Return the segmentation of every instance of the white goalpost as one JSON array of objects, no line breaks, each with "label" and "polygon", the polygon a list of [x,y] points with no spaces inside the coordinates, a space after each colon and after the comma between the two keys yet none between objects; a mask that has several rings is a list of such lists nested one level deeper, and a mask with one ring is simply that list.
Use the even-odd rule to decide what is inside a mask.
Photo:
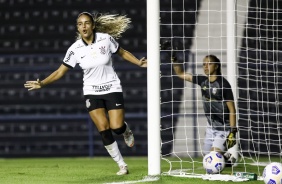
[{"label": "white goalpost", "polygon": [[[203,74],[202,61],[205,55],[214,54],[222,61],[222,74],[231,84],[234,95],[237,113],[237,125],[239,129],[237,140],[239,158],[236,167],[226,168],[222,174],[230,175],[235,172],[254,172],[260,177],[266,164],[275,161],[281,162],[282,143],[280,130],[281,126],[280,121],[282,117],[282,77],[282,3],[277,0],[193,0],[187,1],[161,0],[163,1],[151,0],[147,3],[147,25],[148,91],[148,175],[155,175],[163,174],[187,177],[195,177],[204,178],[205,172],[202,166],[203,155],[202,150],[206,124],[206,119],[203,109],[201,91],[197,86],[179,79],[174,72],[167,51],[160,49],[160,43],[165,40],[171,40],[177,48],[176,55],[183,64],[184,69],[188,72],[198,74]],[[213,179],[218,177],[214,174]]]},{"label": "white goalpost", "polygon": [[160,52],[159,39],[160,35],[159,22],[159,16],[157,12],[159,12],[159,0],[151,0],[147,2],[147,42],[148,40],[147,49],[148,50],[147,57],[148,62],[147,71],[148,75],[147,76],[147,85],[148,91],[147,89],[148,123],[148,175],[153,176],[160,175],[161,172],[160,167],[160,151],[161,147],[160,135],[160,92],[159,94],[160,88],[159,72],[160,70]]}]

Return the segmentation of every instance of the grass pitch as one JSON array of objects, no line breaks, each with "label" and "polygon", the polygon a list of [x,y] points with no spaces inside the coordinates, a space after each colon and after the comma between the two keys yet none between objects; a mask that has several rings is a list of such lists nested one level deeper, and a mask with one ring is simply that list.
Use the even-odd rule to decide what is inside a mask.
[{"label": "grass pitch", "polygon": [[[229,182],[217,181],[205,181],[201,179],[189,178],[183,178],[167,176],[161,176],[158,181],[146,181],[145,179],[148,173],[148,168],[147,158],[143,157],[124,157],[129,167],[130,174],[125,176],[117,176],[115,173],[119,170],[116,164],[110,157],[95,157],[93,158],[47,158],[13,159],[0,159],[0,183],[3,184],[89,184],[112,183],[118,184],[121,183],[147,183],[158,184],[162,183],[167,184],[193,183],[202,184],[225,184]],[[162,161],[162,171],[168,171],[169,167],[166,162]],[[247,184],[263,184],[263,181],[248,181]],[[227,167],[224,172],[228,173],[229,171]],[[258,170],[255,166],[253,169]]]}]

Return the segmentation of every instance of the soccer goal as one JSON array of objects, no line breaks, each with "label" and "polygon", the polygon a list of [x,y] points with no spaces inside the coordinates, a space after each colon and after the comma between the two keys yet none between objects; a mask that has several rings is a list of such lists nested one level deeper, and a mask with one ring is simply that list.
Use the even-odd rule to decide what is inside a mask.
[{"label": "soccer goal", "polygon": [[[152,17],[154,13],[160,15],[160,23],[155,23],[159,28],[154,27],[152,23],[147,25],[148,43],[148,83],[148,126],[148,138],[149,169],[149,175],[161,173],[171,175],[201,177],[205,172],[202,166],[203,150],[202,146],[207,122],[203,109],[200,90],[197,86],[179,79],[174,72],[166,50],[160,50],[160,56],[152,47],[156,41],[153,37],[153,32],[160,31],[158,43],[162,43],[165,40],[171,40],[173,46],[177,47],[176,54],[187,72],[198,74],[203,74],[202,62],[205,55],[214,54],[222,61],[222,75],[227,78],[233,89],[237,113],[237,124],[239,129],[237,145],[239,157],[237,166],[223,171],[224,174],[231,174],[235,172],[253,172],[261,177],[265,164],[276,161],[281,162],[281,149],[282,137],[280,132],[282,115],[282,29],[282,2],[278,0],[236,0],[232,1],[220,0],[178,0],[161,0],[159,6],[159,13],[147,11],[147,15]],[[168,170],[155,170],[160,167],[160,162],[151,162],[158,159],[160,155],[162,167]],[[150,119],[158,115],[160,120]],[[159,76],[160,81],[154,81],[156,76]],[[158,146],[158,136],[162,137]],[[155,63],[160,64],[155,67]],[[158,101],[158,105],[153,104]],[[158,36],[157,32],[154,36]]]}]

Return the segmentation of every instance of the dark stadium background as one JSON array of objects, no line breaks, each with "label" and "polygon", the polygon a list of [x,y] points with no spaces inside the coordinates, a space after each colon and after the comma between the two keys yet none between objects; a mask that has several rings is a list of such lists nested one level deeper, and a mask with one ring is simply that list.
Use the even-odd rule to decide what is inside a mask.
[{"label": "dark stadium background", "polygon": [[[0,157],[31,157],[72,156],[94,156],[107,155],[99,135],[89,118],[85,108],[82,91],[82,71],[78,68],[68,72],[64,78],[40,90],[28,92],[23,86],[26,80],[42,79],[52,72],[61,64],[65,53],[70,45],[75,41],[76,33],[76,19],[78,14],[83,11],[117,14],[125,14],[132,19],[132,26],[118,41],[123,48],[128,50],[140,58],[147,56],[146,23],[146,0],[0,0],[0,142]],[[147,76],[146,69],[141,68],[114,57],[114,66],[122,82],[125,97],[126,119],[134,132],[136,143],[133,148],[127,148],[121,137],[116,137],[120,143],[119,146],[123,155],[147,155]],[[260,22],[254,17],[261,16],[270,19],[261,19],[262,23],[270,27],[274,24],[272,20],[281,20],[282,15],[269,12],[254,13],[253,8],[248,15],[249,25],[245,25],[247,37],[242,40],[242,49],[239,53],[240,58],[239,63],[241,67],[239,74],[243,76],[247,73],[260,79],[256,71],[264,69],[258,62],[267,58],[273,62],[281,60],[281,54],[272,54],[281,51],[281,42],[273,44],[271,38],[266,41],[258,41],[260,34],[281,40],[282,35],[271,29],[257,31],[253,27],[259,28]],[[239,126],[243,127],[240,131],[241,145],[244,150],[250,149],[255,151],[259,146],[263,150],[264,146],[259,143],[253,148],[249,139],[249,128],[245,126],[250,122],[277,121],[281,119],[281,105],[278,100],[277,105],[272,105],[264,115],[249,115],[247,111],[258,111],[266,108],[267,104],[256,104],[246,100],[249,93],[246,89],[249,82],[247,78],[238,78],[239,94]],[[179,43],[178,47],[190,48],[196,19],[195,13],[185,15],[186,27],[173,27],[173,34],[169,25],[161,27],[161,37],[180,36],[185,36],[185,43]],[[174,88],[173,92],[161,92],[162,101],[180,100],[182,93],[183,82],[175,77],[163,77],[161,81],[162,89]],[[172,6],[174,10],[183,10],[183,1],[160,0],[161,10],[170,11]],[[183,23],[183,17],[182,13],[168,14],[160,14],[164,23],[170,23],[172,18],[176,22]],[[186,0],[185,4],[191,12],[199,7],[202,0],[190,1]],[[163,106],[161,110],[162,114],[170,114],[173,107],[173,112],[178,112],[178,104]],[[266,1],[256,0],[251,0],[250,4],[256,9],[267,7]],[[263,126],[254,124],[249,126],[256,130],[253,136],[259,138]],[[251,95],[253,101],[259,101],[266,94],[263,90],[258,93]],[[162,136],[162,141],[172,140],[172,132],[163,131]],[[163,128],[170,126],[171,120],[175,117],[161,119]],[[279,150],[279,145],[277,141],[281,136],[270,135],[277,145],[273,145],[273,151]],[[172,144],[167,144],[162,147],[163,154],[170,152]],[[281,82],[275,86],[268,86],[268,90],[281,90]],[[162,75],[170,75],[171,69],[163,67]],[[268,100],[273,103],[276,98],[270,96]],[[277,62],[277,69],[281,70],[281,64]],[[257,50],[269,50],[274,52],[261,52]],[[282,99],[280,93],[276,99]],[[270,116],[276,110],[277,114]],[[272,76],[269,72],[262,71]],[[252,60],[255,63],[247,63]],[[263,85],[268,83],[264,80]],[[254,85],[249,87],[259,87]],[[245,113],[248,117],[244,118]]]},{"label": "dark stadium background", "polygon": [[[1,22],[0,35],[0,151],[0,157],[47,157],[70,156],[95,156],[108,155],[102,144],[99,134],[88,116],[85,106],[82,90],[82,72],[78,67],[68,73],[60,80],[42,89],[28,92],[23,85],[28,80],[43,79],[58,67],[59,67],[68,48],[75,40],[76,34],[76,17],[82,11],[116,14],[124,14],[131,18],[132,22],[131,26],[118,41],[121,47],[130,51],[139,58],[147,56],[146,23],[146,0],[140,0],[59,0],[1,0],[0,5],[0,18]],[[136,142],[134,148],[127,148],[123,141],[122,137],[116,137],[123,155],[147,155],[147,76],[146,69],[135,66],[114,56],[114,66],[122,82],[124,92],[126,113],[126,119],[134,132]],[[161,9],[170,10],[170,0],[161,1]],[[171,134],[163,133],[162,140],[171,140]],[[165,80],[161,82],[164,87],[171,87],[170,81]],[[170,143],[163,147],[164,152],[171,151]],[[171,94],[165,93],[163,99],[171,98]],[[167,119],[163,122],[169,125],[171,120]],[[164,107],[169,112],[172,107],[168,106]],[[179,91],[176,98],[180,98],[181,91]],[[181,2],[173,6],[182,6]],[[164,19],[170,21],[169,16]],[[171,34],[167,32],[164,36]]]},{"label": "dark stadium background", "polygon": [[[117,14],[125,14],[132,19],[132,26],[118,41],[122,47],[133,53],[138,57],[146,57],[146,0],[131,1],[127,0],[35,0],[1,0],[0,5],[0,18],[1,22],[0,35],[0,81],[1,85],[0,96],[0,157],[83,156],[107,155],[97,130],[89,120],[82,94],[82,71],[78,68],[68,72],[62,79],[40,90],[28,92],[23,85],[28,80],[42,79],[59,67],[68,48],[75,40],[76,34],[76,19],[78,14],[83,11]],[[126,104],[126,120],[131,126],[135,134],[136,146],[130,150],[123,142],[119,144],[121,150],[124,155],[145,155],[147,151],[147,136],[146,132],[147,126],[147,113],[146,69],[142,69],[125,61],[121,61],[118,57],[114,57],[114,66],[122,82]],[[124,141],[119,137],[119,141]]]}]

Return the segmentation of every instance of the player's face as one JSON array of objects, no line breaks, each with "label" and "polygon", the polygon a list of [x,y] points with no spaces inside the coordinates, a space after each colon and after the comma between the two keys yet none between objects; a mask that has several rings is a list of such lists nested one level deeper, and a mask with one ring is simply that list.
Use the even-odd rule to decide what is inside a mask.
[{"label": "player's face", "polygon": [[217,70],[218,66],[217,63],[215,63],[207,57],[207,59],[206,57],[203,61],[203,65],[204,73],[207,75],[215,75],[217,74]]},{"label": "player's face", "polygon": [[77,20],[77,28],[80,34],[83,39],[87,40],[91,38],[92,35],[93,37],[93,30],[95,27],[91,19],[92,18],[86,15],[81,15]]}]

